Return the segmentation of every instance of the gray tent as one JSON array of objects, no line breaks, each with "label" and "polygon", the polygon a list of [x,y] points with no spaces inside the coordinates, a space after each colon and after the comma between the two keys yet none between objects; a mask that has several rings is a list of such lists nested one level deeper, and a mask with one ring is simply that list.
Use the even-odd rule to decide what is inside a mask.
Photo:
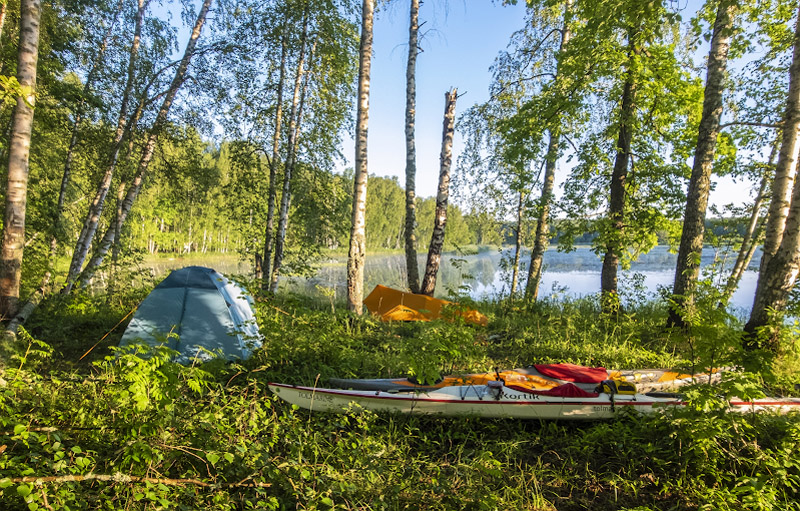
[{"label": "gray tent", "polygon": [[176,361],[186,364],[193,362],[196,356],[200,362],[213,358],[206,350],[220,354],[228,360],[249,358],[252,350],[261,346],[261,339],[252,308],[252,298],[242,288],[213,269],[197,266],[191,266],[174,271],[166,278],[143,300],[122,337],[120,347],[141,342],[155,346],[164,344],[180,353]]}]

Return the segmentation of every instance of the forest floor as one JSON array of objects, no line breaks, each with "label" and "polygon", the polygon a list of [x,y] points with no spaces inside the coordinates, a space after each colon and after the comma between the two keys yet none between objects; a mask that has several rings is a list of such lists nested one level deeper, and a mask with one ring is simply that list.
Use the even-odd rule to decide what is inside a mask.
[{"label": "forest floor", "polygon": [[[425,323],[387,323],[346,313],[341,305],[294,296],[257,297],[257,315],[265,346],[242,364],[209,363],[197,368],[169,363],[170,353],[158,349],[148,359],[114,351],[130,313],[149,290],[129,289],[113,296],[54,297],[44,302],[17,341],[18,354],[0,372],[0,499],[3,509],[467,509],[584,510],[800,509],[800,461],[795,452],[800,439],[800,415],[733,415],[724,413],[724,393],[757,394],[762,388],[773,394],[794,394],[800,362],[794,327],[782,327],[780,353],[746,353],[739,349],[741,324],[711,306],[684,332],[664,330],[666,311],[657,304],[646,304],[611,315],[601,314],[596,298],[526,305],[515,303],[471,303],[491,318],[487,328],[440,321]],[[622,415],[617,420],[580,422],[425,417],[357,412],[340,415],[308,412],[282,402],[265,389],[268,382],[323,385],[329,377],[389,377],[438,371],[453,373],[519,367],[542,362],[565,362],[618,368],[744,366],[752,370],[715,389],[699,386],[685,392],[691,406],[650,416]]]}]

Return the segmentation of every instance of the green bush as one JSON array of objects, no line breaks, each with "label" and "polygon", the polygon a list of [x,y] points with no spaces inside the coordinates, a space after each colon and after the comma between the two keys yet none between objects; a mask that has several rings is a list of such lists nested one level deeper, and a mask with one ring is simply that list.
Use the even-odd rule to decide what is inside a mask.
[{"label": "green bush", "polygon": [[[196,368],[171,363],[172,352],[162,348],[141,353],[142,348],[111,349],[125,324],[115,327],[130,309],[125,301],[111,307],[102,298],[78,297],[45,305],[31,323],[35,335],[20,334],[19,353],[0,375],[0,501],[3,509],[471,509],[582,510],[799,509],[800,465],[795,450],[800,438],[799,415],[727,414],[720,404],[725,395],[757,395],[765,384],[759,377],[736,377],[715,388],[700,386],[686,391],[690,406],[650,416],[627,414],[614,421],[582,423],[404,416],[357,411],[345,414],[308,413],[271,396],[265,385],[271,381],[323,385],[328,377],[381,377],[414,375],[426,380],[441,372],[468,372],[560,361],[616,367],[699,365],[707,361],[698,346],[727,346],[729,324],[715,325],[726,332],[677,334],[663,330],[665,310],[651,305],[603,316],[595,299],[531,304],[476,304],[492,319],[487,329],[444,320],[427,323],[381,323],[369,316],[355,317],[325,302],[313,302],[294,295],[257,303],[257,315],[266,343],[250,360],[235,365],[215,361]],[[81,361],[77,359],[108,332],[114,332]],[[791,375],[789,360],[781,370],[783,388]],[[708,335],[707,341],[689,340],[688,335]],[[725,348],[724,352],[733,360],[739,352]]]}]

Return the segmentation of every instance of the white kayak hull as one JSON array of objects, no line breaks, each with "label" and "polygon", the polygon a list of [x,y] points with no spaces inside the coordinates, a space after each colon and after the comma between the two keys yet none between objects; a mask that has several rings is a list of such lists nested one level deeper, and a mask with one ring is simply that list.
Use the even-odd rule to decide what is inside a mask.
[{"label": "white kayak hull", "polygon": [[[272,392],[287,402],[312,411],[342,412],[359,407],[373,411],[448,416],[472,416],[492,418],[589,420],[613,418],[624,410],[634,410],[641,413],[651,413],[664,407],[685,405],[678,397],[653,397],[642,394],[630,395],[615,395],[601,394],[597,397],[562,397],[539,395],[506,388],[496,397],[497,390],[484,386],[449,387],[427,392],[404,392],[360,391],[306,387],[272,383],[268,386]],[[731,402],[731,410],[741,412],[772,410],[783,412],[800,409],[800,400],[790,399],[763,399],[750,402],[738,401]]]}]

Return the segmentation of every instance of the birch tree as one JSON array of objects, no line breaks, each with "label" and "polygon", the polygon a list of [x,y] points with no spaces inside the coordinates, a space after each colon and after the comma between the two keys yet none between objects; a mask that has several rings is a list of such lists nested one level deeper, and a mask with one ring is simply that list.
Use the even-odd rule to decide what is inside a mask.
[{"label": "birch tree", "polygon": [[678,59],[677,16],[669,10],[666,2],[649,3],[622,0],[598,4],[576,3],[575,19],[586,21],[575,29],[562,64],[564,77],[584,77],[574,85],[583,90],[580,106],[570,115],[587,116],[586,129],[576,147],[578,162],[565,183],[561,205],[567,220],[560,225],[560,245],[569,247],[574,239],[586,232],[598,232],[593,242],[595,252],[602,258],[601,291],[605,310],[611,312],[618,306],[618,277],[620,268],[625,268],[642,253],[651,249],[658,241],[657,232],[671,230],[685,197],[681,185],[685,167],[683,152],[701,96],[698,84],[685,70]]},{"label": "birch tree", "polygon": [[620,262],[620,255],[624,247],[622,237],[626,222],[625,213],[626,193],[631,155],[631,140],[634,128],[633,124],[636,107],[635,98],[637,83],[634,68],[634,61],[641,52],[637,39],[641,36],[639,29],[630,27],[627,32],[628,49],[625,64],[625,74],[620,105],[619,122],[619,131],[613,168],[610,181],[610,187],[607,229],[605,233],[605,247],[601,275],[601,290],[604,300],[604,308],[609,307],[608,302],[616,300],[618,284],[618,270]]},{"label": "birch tree", "polygon": [[442,146],[440,158],[440,170],[436,201],[436,207],[434,219],[434,226],[429,247],[423,280],[420,290],[421,294],[433,296],[435,289],[437,276],[440,264],[442,248],[444,243],[450,183],[450,170],[452,162],[452,149],[454,132],[455,112],[457,97],[457,89],[453,87],[451,91],[445,93],[445,104],[443,126]]},{"label": "birch tree", "polygon": [[[560,152],[562,126],[557,122],[549,128],[549,140],[545,160],[545,171],[542,184],[541,197],[538,206],[538,215],[534,240],[528,271],[528,276],[525,291],[526,299],[536,300],[538,296],[543,266],[543,259],[549,243],[549,225],[550,211],[552,206],[557,162]],[[572,0],[565,0],[564,5],[564,15],[558,54],[562,56],[571,36],[570,19],[572,7]],[[555,78],[555,82],[563,81],[557,64]],[[561,118],[560,114],[556,119]]]},{"label": "birch tree", "polygon": [[[492,67],[493,81],[490,87],[491,100],[470,109],[459,119],[459,130],[466,133],[466,146],[460,157],[454,193],[475,205],[479,199],[483,214],[494,213],[499,222],[512,214],[521,226],[523,217],[548,215],[552,199],[556,161],[561,150],[560,138],[554,137],[550,145],[552,160],[548,166],[544,182],[540,182],[545,150],[542,143],[547,132],[555,133],[565,129],[560,120],[571,118],[566,112],[570,107],[563,92],[570,88],[558,71],[560,54],[572,34],[568,22],[572,1],[561,2],[530,2],[523,28],[512,35],[508,51],[501,52]],[[512,272],[512,289],[518,273],[519,256],[522,246],[515,250]],[[548,237],[546,223],[541,224],[540,251],[544,253]],[[545,202],[532,200],[536,186],[541,186]],[[528,289],[539,288],[528,279]],[[537,254],[534,249],[534,269]],[[519,229],[516,238],[523,234]]]},{"label": "birch tree", "polygon": [[[768,248],[765,241],[764,254],[762,258],[762,269],[760,273],[755,295],[753,308],[744,329],[748,337],[746,343],[747,347],[752,348],[758,346],[757,332],[768,323],[771,313],[780,313],[785,307],[788,296],[795,284],[800,267],[800,187],[794,179],[793,189],[779,243],[773,252],[773,240]],[[800,142],[798,138],[800,134],[800,10],[798,10],[793,41],[793,54],[789,74],[789,87],[782,131],[782,139],[776,167],[776,181],[780,179],[780,183],[774,181],[773,187],[782,188],[784,182],[788,183],[792,174],[788,170],[796,167]],[[773,189],[773,201],[777,200],[781,204],[779,210],[784,210],[784,197]],[[768,347],[775,349],[774,339],[768,339]],[[780,219],[769,222],[767,227],[781,223]],[[774,212],[771,205],[770,215]],[[783,218],[782,211],[778,215]]]},{"label": "birch tree", "polygon": [[699,126],[691,177],[689,182],[688,191],[672,296],[673,305],[670,309],[669,321],[670,325],[683,325],[681,308],[684,304],[691,303],[700,268],[699,262],[703,247],[705,221],[711,184],[711,177],[723,108],[723,97],[729,49],[738,6],[735,0],[721,0],[718,5],[707,62],[707,73],[702,115]]},{"label": "birch tree", "polygon": [[117,165],[124,139],[130,128],[128,116],[129,107],[135,79],[135,71],[139,53],[143,22],[149,0],[138,0],[138,5],[135,21],[134,31],[129,53],[125,87],[123,91],[116,127],[104,175],[98,184],[94,198],[90,204],[80,233],[77,240],[62,293],[69,293],[82,268],[98,226]]},{"label": "birch tree", "polygon": [[308,40],[309,14],[309,6],[306,5],[304,16],[303,31],[301,36],[290,116],[289,137],[286,147],[287,155],[284,171],[284,177],[277,233],[275,237],[274,262],[270,276],[269,290],[273,293],[277,292],[278,277],[282,263],[286,230],[289,219],[289,208],[291,193],[291,183],[293,171],[296,164],[297,152],[297,144],[301,121],[301,115],[302,109],[300,105],[303,80],[305,74],[306,56],[306,48]]},{"label": "birch tree", "polygon": [[362,0],[362,11],[361,39],[359,49],[359,64],[355,146],[355,168],[353,202],[350,239],[347,268],[347,309],[361,315],[363,308],[364,267],[366,252],[365,225],[365,215],[368,172],[367,149],[371,55],[372,51],[374,0]]},{"label": "birch tree", "polygon": [[287,61],[288,43],[288,14],[283,25],[281,40],[281,55],[278,82],[276,86],[276,96],[272,153],[269,165],[269,176],[268,207],[262,263],[262,272],[265,278],[262,282],[262,289],[269,290],[269,278],[271,274],[271,262],[273,254],[273,240],[275,208],[277,200],[277,166],[280,159],[280,145],[283,110],[283,92]]},{"label": "birch tree", "polygon": [[[182,58],[178,66],[151,128],[143,149],[136,172],[129,186],[122,204],[117,221],[120,225],[124,224],[135,200],[138,195],[152,159],[159,136],[165,125],[169,111],[179,90],[185,79],[191,59],[193,55],[210,7],[213,0],[204,0],[197,17]],[[91,259],[81,274],[79,280],[84,285],[90,281],[97,269],[102,263],[115,239],[116,227],[110,226],[97,246]]]},{"label": "birch tree", "polygon": [[17,74],[17,80],[22,90],[22,95],[17,99],[12,121],[9,148],[8,172],[2,244],[0,248],[0,319],[10,318],[16,314],[19,301],[21,271],[25,241],[25,219],[26,215],[30,144],[36,96],[36,82],[41,11],[41,0],[22,0],[20,7],[20,27]]},{"label": "birch tree", "polygon": [[[54,217],[53,233],[51,239],[51,258],[54,258],[57,248],[59,232],[62,228],[62,217],[69,184],[71,178],[74,155],[78,141],[80,129],[86,112],[87,97],[95,85],[96,78],[102,64],[103,58],[107,49],[117,21],[123,6],[123,0],[119,0],[113,13],[113,17],[104,35],[99,49],[96,54],[86,79],[81,97],[75,111],[70,140],[65,158],[61,185]],[[5,9],[5,3],[2,8]]]},{"label": "birch tree", "polygon": [[415,229],[416,225],[416,196],[415,189],[416,167],[415,132],[416,100],[416,60],[419,52],[418,37],[420,0],[410,0],[408,56],[407,60],[406,77],[405,135],[406,139],[406,146],[405,193],[406,197],[405,212],[405,249],[408,285],[412,293],[418,293],[420,288],[418,263],[417,258]]}]

